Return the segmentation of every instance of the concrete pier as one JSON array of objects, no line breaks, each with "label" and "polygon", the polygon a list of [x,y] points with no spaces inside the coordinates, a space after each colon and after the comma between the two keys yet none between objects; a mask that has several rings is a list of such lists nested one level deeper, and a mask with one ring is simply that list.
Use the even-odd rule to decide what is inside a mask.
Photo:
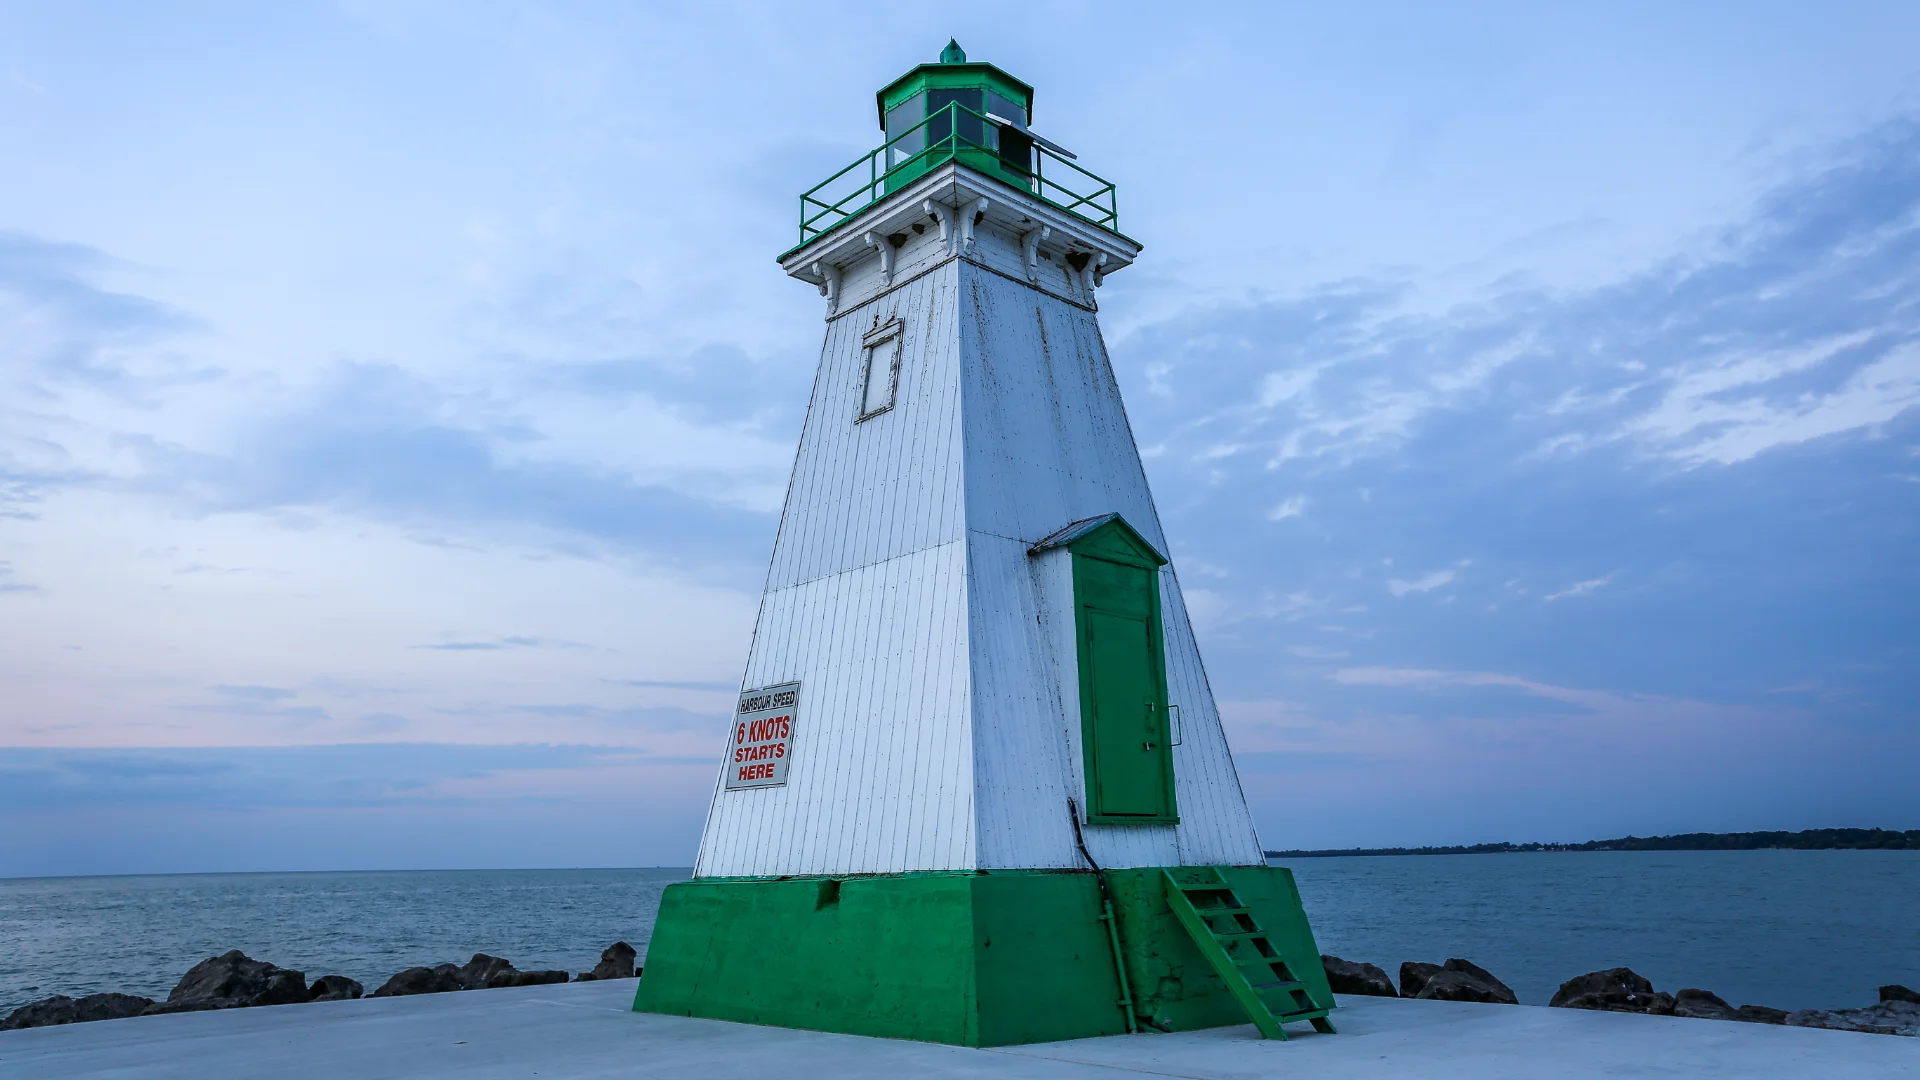
[{"label": "concrete pier", "polygon": [[1249,1025],[1184,1034],[1143,1034],[983,1050],[631,1013],[633,979],[161,1016],[0,1033],[0,1077],[15,1080],[141,1077],[150,1080],[198,1080],[210,1076],[265,1075],[281,1080],[564,1078],[681,1078],[699,1080],[899,1077],[1106,1080],[1152,1076],[1216,1080],[1319,1076],[1342,1080],[1656,1078],[1872,1080],[1920,1076],[1920,1040],[1810,1029],[1529,1007],[1345,997],[1334,1016],[1341,1034],[1323,1037],[1305,1027],[1290,1043],[1262,1042]]}]

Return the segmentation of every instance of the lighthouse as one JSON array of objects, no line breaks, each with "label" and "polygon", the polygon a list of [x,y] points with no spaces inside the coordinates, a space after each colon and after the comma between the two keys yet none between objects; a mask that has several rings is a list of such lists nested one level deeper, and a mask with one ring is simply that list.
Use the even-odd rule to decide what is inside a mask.
[{"label": "lighthouse", "polygon": [[1269,1038],[1331,1028],[1332,999],[1290,872],[1267,865],[1227,744],[1096,315],[1103,280],[1133,264],[1142,247],[1121,230],[1115,188],[1034,128],[1034,87],[953,44],[877,92],[882,145],[801,196],[797,244],[778,258],[785,273],[818,289],[825,332],[816,377],[693,878],[666,889],[635,1000],[635,1010],[978,1046],[1248,1022]]}]

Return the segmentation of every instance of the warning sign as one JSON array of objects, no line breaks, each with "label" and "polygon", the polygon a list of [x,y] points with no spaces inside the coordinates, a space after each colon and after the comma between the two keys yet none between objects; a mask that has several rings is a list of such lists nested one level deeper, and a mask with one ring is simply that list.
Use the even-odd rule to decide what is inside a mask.
[{"label": "warning sign", "polygon": [[731,789],[782,785],[786,782],[800,682],[747,691],[740,698],[728,751],[726,788]]}]

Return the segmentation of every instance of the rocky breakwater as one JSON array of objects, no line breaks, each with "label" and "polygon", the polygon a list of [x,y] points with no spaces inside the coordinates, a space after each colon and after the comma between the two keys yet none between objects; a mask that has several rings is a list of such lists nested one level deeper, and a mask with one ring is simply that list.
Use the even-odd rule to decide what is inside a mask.
[{"label": "rocky breakwater", "polygon": [[413,967],[396,974],[372,994],[374,998],[445,992],[563,983],[568,981],[569,973],[563,970],[518,971],[509,960],[477,952],[465,965],[445,963],[430,967]]},{"label": "rocky breakwater", "polygon": [[1384,969],[1370,963],[1357,963],[1324,954],[1321,959],[1331,987],[1335,993],[1434,1000],[1465,1001],[1517,1005],[1517,997],[1507,985],[1479,965],[1461,958],[1450,958],[1442,964],[1413,961],[1403,963],[1400,968],[1400,986],[1398,991]]},{"label": "rocky breakwater", "polygon": [[[1548,1003],[1550,1007],[1821,1028],[1920,1037],[1920,993],[1898,983],[1879,987],[1879,1003],[1859,1008],[1789,1011],[1752,1004],[1735,1007],[1707,989],[1689,988],[1670,993],[1657,990],[1649,980],[1628,968],[1620,967],[1589,972],[1564,982]],[[1373,964],[1324,955],[1320,958],[1332,989],[1337,994],[1517,1004],[1516,994],[1489,972],[1465,959],[1451,958],[1442,965],[1411,960],[1400,965],[1398,989],[1383,969]]]},{"label": "rocky breakwater", "polygon": [[1880,1002],[1866,1007],[1823,1010],[1809,1009],[1793,1012],[1757,1005],[1732,1006],[1711,991],[1694,988],[1682,989],[1673,994],[1657,991],[1649,981],[1626,967],[1588,973],[1563,983],[1549,1004],[1553,1006],[1693,1018],[1776,1024],[1914,1037],[1920,1037],[1920,994],[1900,984],[1879,987]]},{"label": "rocky breakwater", "polygon": [[77,999],[60,994],[19,1008],[0,1021],[0,1030],[5,1030],[151,1015],[310,1002],[361,996],[361,983],[339,975],[323,976],[308,986],[304,973],[250,958],[237,949],[203,961],[191,968],[163,1001],[121,993],[100,993]]},{"label": "rocky breakwater", "polygon": [[593,981],[632,978],[640,974],[636,965],[637,951],[625,941],[618,941],[603,951],[600,961],[594,968],[575,977],[575,981]]},{"label": "rocky breakwater", "polygon": [[299,1003],[311,1000],[312,996],[304,973],[250,958],[237,949],[219,956],[210,958],[192,967],[170,993],[167,1000],[147,1010],[147,1014],[157,1014]]},{"label": "rocky breakwater", "polygon": [[[308,984],[304,973],[248,957],[237,949],[195,964],[163,1001],[121,993],[101,993],[78,998],[58,995],[20,1007],[0,1021],[0,1031],[170,1013],[358,999],[365,993],[362,983],[343,975],[325,975]],[[570,979],[567,970],[519,971],[509,960],[478,952],[467,963],[414,967],[393,975],[370,996],[381,997],[563,983]],[[617,942],[602,952],[601,962],[579,980],[630,978],[637,974],[635,950],[625,942]]]},{"label": "rocky breakwater", "polygon": [[1903,985],[1894,984],[1879,987],[1879,1003],[1867,1007],[1831,1010],[1801,1010],[1788,1015],[1784,1023],[1791,1025],[1914,1037],[1920,1037],[1920,993]]}]

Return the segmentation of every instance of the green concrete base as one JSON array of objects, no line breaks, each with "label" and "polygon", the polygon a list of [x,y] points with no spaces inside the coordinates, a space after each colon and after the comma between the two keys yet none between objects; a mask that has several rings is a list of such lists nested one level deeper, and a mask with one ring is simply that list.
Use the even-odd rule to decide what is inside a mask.
[{"label": "green concrete base", "polygon": [[[670,886],[664,895],[633,1006],[639,1011],[973,1046],[995,1046],[1123,1033],[1128,1029],[1113,952],[1101,912],[1100,884],[1091,872],[1020,872],[1008,871],[831,878],[700,879]],[[1246,1022],[1245,1016],[1168,908],[1158,868],[1109,872],[1129,978],[1141,1027],[1179,1030]],[[1316,1000],[1332,1003],[1290,872],[1278,867],[1223,868],[1265,929],[1316,959],[1304,972]]]}]

